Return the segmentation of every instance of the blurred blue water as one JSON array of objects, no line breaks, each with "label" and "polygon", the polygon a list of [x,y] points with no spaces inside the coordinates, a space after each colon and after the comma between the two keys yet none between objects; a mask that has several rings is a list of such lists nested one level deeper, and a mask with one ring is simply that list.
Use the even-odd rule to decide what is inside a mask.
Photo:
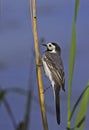
[{"label": "blurred blue water", "polygon": [[[31,70],[33,70],[35,74],[35,68],[31,69],[32,58],[33,56],[33,61],[35,60],[33,54],[33,38],[30,18],[29,9],[29,0],[20,0],[22,1],[14,0],[0,0],[1,7],[0,12],[0,86],[3,88],[13,87],[17,86],[27,89],[29,77]],[[74,5],[75,1],[70,0],[65,2],[64,0],[55,0],[57,1],[49,0],[41,1],[37,0],[37,5],[38,30],[39,38],[44,37],[47,42],[52,41],[59,43],[62,49],[62,55],[65,69],[66,77],[66,93],[61,92],[61,118],[62,122],[60,126],[57,126],[55,117],[55,113],[53,95],[52,90],[48,90],[45,95],[46,104],[51,107],[52,111],[51,115],[48,111],[47,116],[49,125],[49,129],[59,129],[64,130],[66,126],[67,120],[67,87],[69,56],[69,48],[70,44],[71,34],[73,19],[74,9]],[[85,1],[81,0],[80,5],[77,22],[77,47],[75,67],[73,82],[72,105],[76,100],[79,95],[85,87],[89,79],[89,62],[88,58],[89,54],[89,10],[89,0]],[[8,94],[7,97],[15,117],[17,123],[23,119],[25,109],[26,98],[23,96]],[[37,100],[33,98],[32,105],[31,118],[30,129],[34,130],[36,129],[42,129],[42,125],[39,105],[38,98],[38,92],[36,84],[34,90],[34,96]],[[13,126],[3,104],[0,108],[0,129],[4,130],[7,128],[8,130],[13,129]],[[85,128],[85,130],[89,127],[88,123],[89,119],[89,111],[88,111]],[[47,86],[48,82],[44,77],[44,86]],[[41,54],[44,48],[40,47]],[[37,120],[38,118],[39,116],[39,120]]]}]

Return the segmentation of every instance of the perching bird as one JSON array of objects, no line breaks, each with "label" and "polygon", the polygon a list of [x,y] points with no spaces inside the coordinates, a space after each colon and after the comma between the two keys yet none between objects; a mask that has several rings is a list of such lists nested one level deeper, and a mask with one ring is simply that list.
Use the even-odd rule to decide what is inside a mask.
[{"label": "perching bird", "polygon": [[47,49],[44,53],[42,57],[42,62],[45,74],[49,79],[51,83],[51,85],[53,89],[54,94],[54,98],[56,109],[56,115],[57,123],[60,124],[60,94],[59,96],[60,92],[59,94],[61,87],[65,92],[65,87],[64,89],[65,84],[64,69],[61,57],[61,49],[56,43],[52,43],[52,42],[47,44],[43,44],[41,45],[46,46]]}]

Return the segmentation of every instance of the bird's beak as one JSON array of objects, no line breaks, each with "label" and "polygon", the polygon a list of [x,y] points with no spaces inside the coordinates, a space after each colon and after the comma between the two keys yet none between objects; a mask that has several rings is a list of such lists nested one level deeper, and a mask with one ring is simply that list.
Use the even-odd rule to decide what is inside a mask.
[{"label": "bird's beak", "polygon": [[47,45],[43,43],[43,44],[40,45],[47,47]]}]

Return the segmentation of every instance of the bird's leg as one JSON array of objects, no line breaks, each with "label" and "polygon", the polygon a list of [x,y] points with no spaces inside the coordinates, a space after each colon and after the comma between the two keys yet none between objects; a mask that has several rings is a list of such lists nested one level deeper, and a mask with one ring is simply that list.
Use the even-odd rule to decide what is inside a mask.
[{"label": "bird's leg", "polygon": [[39,58],[39,64],[37,64],[38,67],[42,67],[43,66],[41,58]]},{"label": "bird's leg", "polygon": [[50,84],[50,86],[44,89],[43,93],[45,93],[51,86]]}]

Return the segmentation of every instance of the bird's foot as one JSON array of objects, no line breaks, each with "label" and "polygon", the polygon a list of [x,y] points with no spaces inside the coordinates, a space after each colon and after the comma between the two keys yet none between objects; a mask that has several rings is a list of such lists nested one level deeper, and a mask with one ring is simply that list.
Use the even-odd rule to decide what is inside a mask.
[{"label": "bird's foot", "polygon": [[38,67],[42,67],[43,66],[41,58],[40,57],[39,62],[37,65]]},{"label": "bird's foot", "polygon": [[45,93],[51,86],[50,84],[50,86],[44,89],[43,93]]}]

